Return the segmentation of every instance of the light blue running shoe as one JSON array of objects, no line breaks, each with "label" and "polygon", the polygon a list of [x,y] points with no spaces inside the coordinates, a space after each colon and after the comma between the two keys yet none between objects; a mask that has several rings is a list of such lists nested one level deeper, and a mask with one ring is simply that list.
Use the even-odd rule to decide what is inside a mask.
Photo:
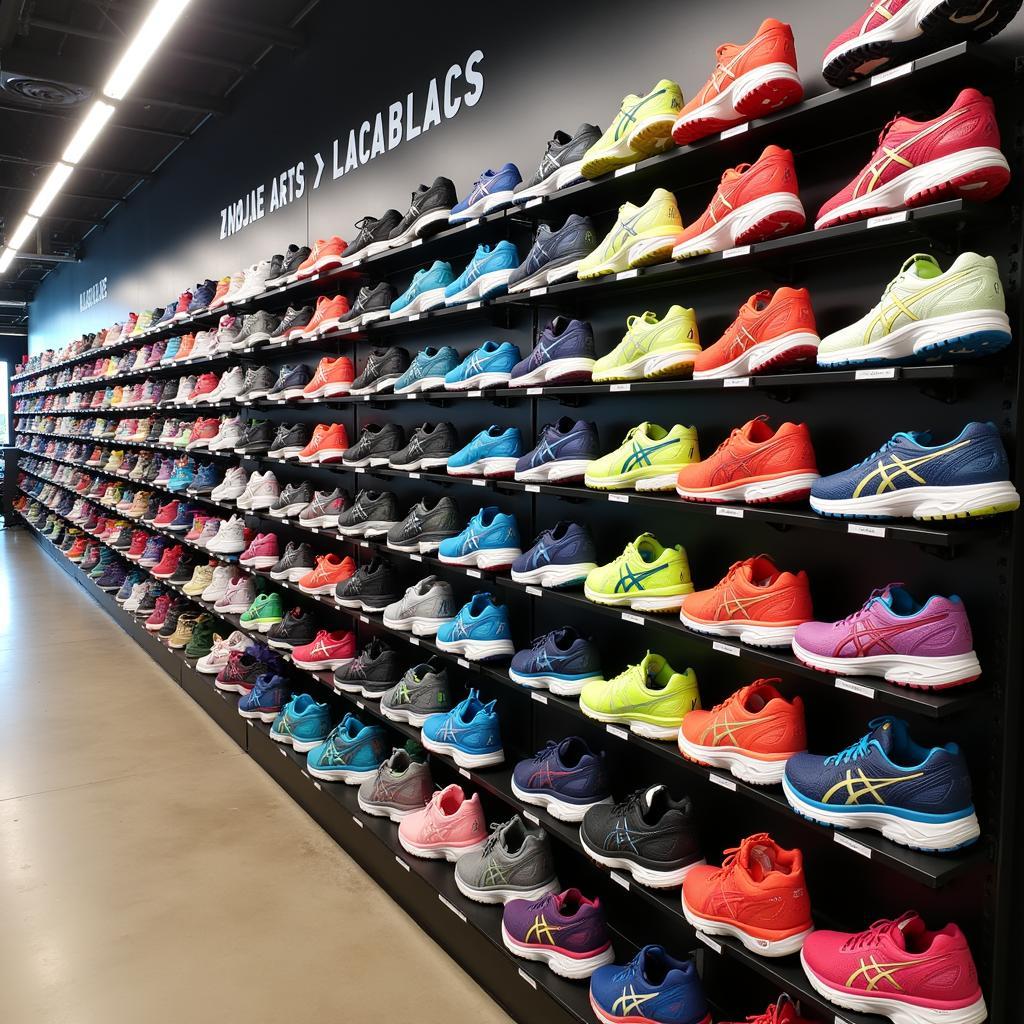
[{"label": "light blue running shoe", "polygon": [[446,470],[452,476],[482,476],[486,478],[510,478],[514,475],[516,463],[522,454],[523,446],[520,431],[515,427],[504,428],[497,425],[492,425],[479,433],[464,447],[449,457]]},{"label": "light blue running shoe", "polygon": [[377,725],[365,725],[351,713],[347,713],[324,742],[307,753],[307,770],[312,777],[334,782],[341,781],[353,786],[374,776],[381,763],[387,758],[391,747],[384,729]]},{"label": "light blue running shoe", "polygon": [[425,750],[450,755],[459,767],[472,768],[501,764],[504,758],[498,718],[494,700],[485,704],[480,700],[478,691],[470,689],[469,696],[449,712],[429,716],[422,727],[421,742]]},{"label": "light blue running shoe", "polygon": [[479,389],[501,385],[509,381],[512,369],[522,359],[519,347],[509,342],[498,342],[488,339],[483,345],[469,354],[464,361],[448,373],[445,378],[445,388],[451,390]]},{"label": "light blue running shoe", "polygon": [[302,693],[294,696],[275,719],[270,731],[270,737],[277,742],[292,745],[297,752],[308,752],[323,742],[331,732],[331,719],[329,707],[325,704],[316,702],[309,694]]},{"label": "light blue running shoe", "polygon": [[436,641],[440,650],[461,655],[472,662],[510,657],[514,652],[507,606],[497,604],[490,593],[478,592],[460,610],[455,618],[441,625],[436,636]]},{"label": "light blue running shoe", "polygon": [[443,261],[435,261],[431,267],[418,270],[407,290],[390,304],[390,317],[395,318],[425,312],[445,304],[445,289],[454,279],[454,273],[450,264]]},{"label": "light blue running shoe", "polygon": [[514,188],[522,182],[521,174],[517,166],[511,163],[506,163],[497,171],[486,169],[474,183],[470,193],[453,207],[449,216],[449,222],[453,224],[463,223],[512,204],[514,197]]},{"label": "light blue running shoe", "polygon": [[427,346],[415,356],[410,366],[394,385],[395,394],[409,393],[440,389],[444,387],[446,375],[459,363],[458,353],[450,346],[435,347]]},{"label": "light blue running shoe", "polygon": [[506,292],[509,276],[521,264],[516,246],[508,240],[502,240],[492,249],[489,245],[481,244],[460,276],[445,288],[445,305],[450,306],[475,300],[485,300]]},{"label": "light blue running shoe", "polygon": [[167,489],[172,492],[183,491],[193,483],[195,475],[195,470],[190,460],[185,462],[176,464],[167,485]]},{"label": "light blue running shoe", "polygon": [[488,506],[480,509],[470,520],[466,528],[456,536],[441,540],[438,550],[439,560],[447,564],[476,567],[487,571],[508,568],[521,553],[519,533],[515,517],[501,512],[496,506]]}]

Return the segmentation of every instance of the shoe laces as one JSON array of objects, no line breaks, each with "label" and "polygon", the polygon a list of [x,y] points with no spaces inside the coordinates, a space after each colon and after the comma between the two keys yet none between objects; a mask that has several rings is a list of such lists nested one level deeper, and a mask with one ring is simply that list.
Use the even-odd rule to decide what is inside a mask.
[{"label": "shoe laces", "polygon": [[503,822],[491,822],[488,826],[490,830],[490,834],[485,842],[482,852],[482,856],[488,856],[497,844],[500,838]]},{"label": "shoe laces", "polygon": [[738,859],[739,855],[745,846],[760,842],[765,843],[770,842],[770,835],[766,832],[754,834],[749,836],[737,847],[724,849],[724,858],[720,871],[723,876],[731,875],[738,865]]},{"label": "shoe laces", "polygon": [[868,612],[875,600],[882,599],[892,588],[904,586],[899,582],[895,582],[886,585],[885,587],[874,589],[862,606],[841,620],[836,624],[845,625],[849,625],[857,622],[865,616]]},{"label": "shoe laces", "polygon": [[872,923],[866,930],[851,936],[840,946],[844,950],[851,950],[861,948],[867,945],[875,945],[894,925],[893,919],[879,919]]},{"label": "shoe laces", "polygon": [[858,760],[867,755],[872,734],[868,733],[852,744],[835,754],[825,758],[824,764],[828,766],[836,766]]}]

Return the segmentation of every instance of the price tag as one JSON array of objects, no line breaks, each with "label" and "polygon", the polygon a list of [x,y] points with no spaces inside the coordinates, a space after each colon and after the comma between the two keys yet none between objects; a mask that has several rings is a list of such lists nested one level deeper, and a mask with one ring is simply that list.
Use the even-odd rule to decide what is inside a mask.
[{"label": "price tag", "polygon": [[546,295],[549,289],[545,286],[541,287],[530,289],[529,294],[530,297],[534,297]]},{"label": "price tag", "polygon": [[544,389],[541,387],[532,387],[527,389],[527,396],[535,396],[542,395]]},{"label": "price tag", "polygon": [[355,815],[352,815],[352,819],[358,827],[363,828],[364,826],[363,822]]},{"label": "price tag", "polygon": [[610,734],[622,740],[627,740],[629,735],[627,730],[611,724],[606,724],[606,731]]},{"label": "price tag", "polygon": [[742,134],[749,130],[750,125],[749,121],[744,123],[734,126],[722,131],[720,134],[720,139],[723,140]]},{"label": "price tag", "polygon": [[718,652],[727,654],[738,657],[741,653],[738,647],[718,641],[713,641],[712,645],[712,649]]},{"label": "price tag", "polygon": [[716,953],[721,954],[722,952],[722,946],[708,935],[698,930],[695,934],[697,938]]},{"label": "price tag", "polygon": [[866,380],[895,379],[896,375],[896,367],[881,367],[856,370],[854,377],[855,381]]},{"label": "price tag", "polygon": [[537,982],[532,978],[521,968],[517,968],[519,976],[529,985],[535,990],[537,987]]},{"label": "price tag", "polygon": [[310,777],[306,771],[302,769],[300,769],[300,773],[309,780]]},{"label": "price tag", "polygon": [[486,486],[487,482],[486,480],[479,478],[473,478],[470,483],[474,486],[478,486],[482,487]]},{"label": "price tag", "polygon": [[364,623],[369,623],[369,619],[366,615],[360,614],[359,616],[359,620]]},{"label": "price tag", "polygon": [[411,635],[408,639],[410,644],[417,646],[421,644],[420,638]]},{"label": "price tag", "polygon": [[617,178],[633,173],[636,169],[637,164],[631,164],[626,166],[616,169],[613,176]]},{"label": "price tag", "polygon": [[751,251],[751,245],[746,245],[734,247],[723,251],[722,256],[723,259],[728,259],[748,255]]},{"label": "price tag", "polygon": [[462,667],[468,669],[470,668],[470,664],[468,660],[459,656],[457,659],[457,664]]},{"label": "price tag", "polygon": [[421,317],[421,313],[414,313],[409,315],[408,320],[410,322],[418,321]]},{"label": "price tag", "polygon": [[472,569],[467,569],[466,574],[471,577],[478,578],[482,578],[482,573],[480,570]]},{"label": "price tag", "polygon": [[420,472],[410,472],[408,476],[412,479],[420,479],[421,477]]},{"label": "price tag", "polygon": [[526,586],[525,590],[527,594],[538,598],[543,596],[543,592],[542,589],[532,586]]},{"label": "price tag", "polygon": [[744,518],[745,509],[732,507],[725,506],[718,506],[715,511],[717,516],[740,519]]},{"label": "price tag", "polygon": [[622,620],[628,622],[639,625],[644,625],[645,621],[642,616],[623,611],[621,615]]},{"label": "price tag", "polygon": [[610,492],[607,497],[609,502],[624,503],[628,503],[631,497],[627,494],[623,494]]},{"label": "price tag", "polygon": [[480,300],[468,303],[466,307],[469,310],[479,309],[481,306],[481,302]]},{"label": "price tag", "polygon": [[843,833],[838,831],[833,831],[833,838],[834,842],[851,850],[859,855],[868,859],[872,858],[872,850],[863,844],[850,838]]},{"label": "price tag", "polygon": [[531,699],[539,703],[546,705],[548,702],[547,697],[545,694],[535,691],[531,691]]},{"label": "price tag", "polygon": [[458,767],[459,774],[468,779],[470,779],[471,775],[469,771],[464,768]]},{"label": "price tag", "polygon": [[410,559],[414,561],[421,562],[423,561],[423,556],[419,554],[415,553],[410,553]]},{"label": "price tag", "polygon": [[472,390],[467,392],[467,396],[473,398],[478,398],[482,397],[482,390]]},{"label": "price tag", "polygon": [[709,780],[711,783],[732,791],[736,791],[737,787],[736,782],[729,778],[717,774],[712,771],[709,775]]},{"label": "price tag", "polygon": [[424,240],[423,238],[415,238],[409,245],[410,248],[419,246],[423,244]]},{"label": "price tag", "polygon": [[616,871],[612,870],[610,874],[611,879],[617,884],[628,891],[630,888],[630,883],[628,878]]},{"label": "price tag", "polygon": [[910,73],[913,69],[914,65],[913,61],[904,64],[880,73],[871,77],[870,81],[872,87],[903,76]]},{"label": "price tag", "polygon": [[395,854],[395,860],[405,871],[410,872],[410,865],[401,857]]},{"label": "price tag", "polygon": [[536,825],[540,826],[540,821],[538,817],[531,812],[524,809],[521,813],[522,813],[523,817],[530,821]]},{"label": "price tag", "polygon": [[855,523],[848,523],[846,531],[850,534],[862,535],[877,538],[884,538],[886,535],[886,527],[881,527]]},{"label": "price tag", "polygon": [[533,484],[525,484],[524,490],[529,493],[539,493],[540,489],[539,485]]},{"label": "price tag", "polygon": [[876,216],[867,219],[867,228],[869,229],[887,225],[906,221],[908,217],[908,212],[904,210]]},{"label": "price tag", "polygon": [[524,204],[524,208],[527,209],[535,207],[540,204],[544,201],[544,197],[536,197],[529,200]]},{"label": "price tag", "polygon": [[749,387],[752,379],[748,377],[735,377],[733,378],[727,378],[723,380],[723,388],[734,388]]},{"label": "price tag", "polygon": [[481,218],[477,217],[478,218],[471,219],[464,222],[464,227],[468,229],[476,226],[480,224]]},{"label": "price tag", "polygon": [[630,392],[631,388],[631,383],[615,383],[610,385],[610,393]]},{"label": "price tag", "polygon": [[634,278],[638,276],[639,270],[637,269],[633,269],[617,273],[615,276],[616,281]]},{"label": "price tag", "polygon": [[835,681],[835,688],[854,693],[872,700],[875,696],[875,692],[873,688],[863,685],[841,677],[837,677]]}]

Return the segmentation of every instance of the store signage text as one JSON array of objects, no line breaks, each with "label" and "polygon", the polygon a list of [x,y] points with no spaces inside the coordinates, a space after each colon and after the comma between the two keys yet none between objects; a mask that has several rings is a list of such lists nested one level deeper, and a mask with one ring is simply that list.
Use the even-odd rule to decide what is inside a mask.
[{"label": "store signage text", "polygon": [[224,239],[304,196],[307,187],[319,189],[329,165],[330,180],[336,180],[457,115],[462,108],[475,106],[480,99],[484,88],[484,76],[480,68],[485,54],[476,49],[463,64],[450,66],[443,77],[431,79],[422,98],[413,92],[348,131],[347,135],[338,136],[322,150],[314,152],[312,162],[300,161],[276,175],[267,183],[260,184],[220,211],[220,238]]},{"label": "store signage text", "polygon": [[83,312],[105,300],[107,297],[107,278],[105,277],[80,293],[80,312]]}]

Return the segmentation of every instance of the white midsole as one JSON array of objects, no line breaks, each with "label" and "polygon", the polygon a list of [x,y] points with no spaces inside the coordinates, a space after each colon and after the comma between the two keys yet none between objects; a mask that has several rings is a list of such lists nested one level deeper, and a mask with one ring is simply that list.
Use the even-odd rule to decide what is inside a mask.
[{"label": "white midsole", "polygon": [[520,293],[543,285],[556,283],[567,278],[576,277],[582,257],[577,258],[554,265],[545,265],[530,275],[509,286],[509,293]]},{"label": "white midsole", "polygon": [[758,502],[801,491],[809,490],[819,478],[818,472],[804,472],[771,479],[731,485],[712,490],[692,490],[676,485],[676,494],[685,499],[696,500]]},{"label": "white midsole", "polygon": [[588,459],[560,459],[543,463],[537,466],[515,472],[514,477],[517,482],[554,482],[565,480],[582,479],[585,475],[587,467],[591,464],[592,460]]},{"label": "white midsole", "polygon": [[445,304],[445,288],[443,287],[423,291],[400,310],[389,314],[391,319],[399,319],[436,308]]},{"label": "white midsole", "polygon": [[364,800],[360,792],[357,796],[357,801],[360,809],[371,816],[380,817],[387,817],[392,821],[398,823],[404,818],[420,809],[418,808],[410,808],[402,809],[374,804]]},{"label": "white midsole", "polygon": [[511,371],[482,371],[472,376],[457,382],[451,383],[446,381],[445,386],[446,390],[480,390],[505,384],[511,379]]},{"label": "white midsole", "polygon": [[513,642],[509,639],[478,641],[466,639],[447,641],[437,638],[436,642],[439,649],[451,653],[461,654],[468,660],[483,660],[512,655],[515,650]]},{"label": "white midsole", "polygon": [[587,599],[599,604],[614,606],[627,606],[635,610],[656,612],[661,611],[668,611],[680,609],[685,595],[681,594],[642,597],[625,594],[606,594],[594,591],[585,585],[584,592]]},{"label": "white midsole", "polygon": [[609,724],[617,724],[625,726],[637,735],[650,739],[661,740],[672,740],[676,738],[682,719],[672,722],[667,720],[664,725],[659,725],[633,718],[623,713],[608,713],[597,710],[589,706],[581,696],[579,707],[583,714],[592,719]]},{"label": "white midsole", "polygon": [[744,643],[760,647],[789,647],[798,626],[794,625],[788,626],[757,625],[746,621],[699,622],[689,618],[681,610],[680,619],[683,625],[696,632],[718,636],[737,637]]},{"label": "white midsole", "polygon": [[528,960],[544,963],[554,973],[562,977],[577,980],[589,978],[599,967],[614,963],[615,957],[614,951],[610,946],[603,951],[588,957],[574,958],[553,949],[522,945],[509,936],[503,922],[502,927],[502,940],[507,949],[515,956]]},{"label": "white midsole", "polygon": [[445,305],[450,306],[473,300],[481,300],[487,295],[504,287],[512,273],[512,269],[503,269],[482,274],[458,292],[446,297]]},{"label": "white midsole", "polygon": [[450,556],[439,552],[439,560],[445,564],[467,566],[474,566],[480,569],[500,568],[511,564],[522,553],[519,548],[508,547],[500,548],[478,549],[459,556]]},{"label": "white midsole", "polygon": [[703,859],[676,869],[660,870],[649,868],[636,864],[627,858],[612,856],[605,852],[597,850],[590,846],[581,829],[580,836],[581,844],[586,854],[597,863],[608,868],[621,868],[629,872],[635,880],[646,886],[659,889],[680,887],[687,874],[694,868],[705,863]]},{"label": "white midsole", "polygon": [[597,567],[595,562],[582,562],[566,565],[546,565],[523,571],[511,570],[511,579],[517,583],[534,584],[544,587],[557,587],[576,582],[586,577],[589,572]]},{"label": "white midsole", "polygon": [[861,675],[880,676],[889,681],[908,683],[919,687],[940,686],[965,680],[980,675],[981,668],[974,650],[965,654],[944,656],[900,655],[896,654],[864,656],[854,658],[830,657],[806,651],[794,638],[792,645],[793,652],[801,660],[815,668],[842,675]]},{"label": "white midsole", "polygon": [[484,458],[462,466],[453,467],[449,461],[447,465],[447,471],[449,476],[463,476],[467,477],[503,475],[514,471],[517,461],[516,457],[501,457],[496,456]]},{"label": "white midsole", "polygon": [[555,796],[549,794],[526,790],[522,790],[512,779],[512,791],[517,798],[532,805],[541,807],[558,820],[572,822],[581,822],[588,810],[597,806],[610,803],[611,797],[590,803],[582,804],[572,804],[562,800]]},{"label": "white midsole", "polygon": [[681,753],[700,763],[729,770],[731,774],[745,782],[756,785],[777,784],[783,780],[786,760],[772,761],[761,760],[728,748],[696,744],[687,739],[680,728],[678,735],[678,746]]},{"label": "white midsole", "polygon": [[792,332],[779,338],[753,345],[729,362],[713,370],[694,371],[694,380],[725,378],[752,375],[771,362],[790,351],[809,347],[818,348],[821,342],[817,334],[810,332]]},{"label": "white midsole", "polygon": [[569,375],[580,375],[592,372],[595,360],[583,357],[558,358],[542,364],[520,377],[510,378],[508,382],[510,388],[518,388],[541,384]]},{"label": "white midsole", "polygon": [[522,204],[533,198],[545,197],[564,187],[582,178],[581,170],[582,164],[582,159],[564,165],[546,177],[536,185],[527,188],[515,194],[513,201],[517,204]]},{"label": "white midsole", "polygon": [[[689,113],[678,118],[674,127],[712,119],[718,121],[746,120],[746,116],[737,109],[736,103],[766,83],[786,79],[801,85],[801,80],[798,74],[789,64],[780,61],[760,66],[738,77],[713,99],[709,100]],[[765,113],[769,112],[770,108],[766,108]]]},{"label": "white midsole", "polygon": [[560,887],[556,879],[547,884],[530,889],[519,890],[512,888],[487,888],[483,889],[472,886],[464,880],[456,868],[455,875],[456,886],[462,894],[478,903],[489,904],[503,904],[513,899],[536,900],[558,891]]},{"label": "white midsole", "polygon": [[930,518],[962,514],[996,505],[1019,505],[1019,495],[1011,481],[996,481],[982,484],[941,486],[915,486],[878,494],[869,494],[847,499],[825,499],[810,495],[810,507],[818,513],[858,516]]},{"label": "white midsole", "polygon": [[424,734],[421,737],[421,742],[425,749],[450,756],[458,766],[468,768],[477,768],[500,764],[504,762],[504,754],[503,749],[477,754],[466,752],[456,745],[435,740]]},{"label": "white midsole", "polygon": [[483,848],[485,840],[472,844],[464,845],[436,844],[429,846],[424,846],[414,843],[405,837],[400,828],[398,833],[399,841],[404,850],[423,859],[444,859],[450,862],[454,862],[467,853],[479,851]]},{"label": "white midsole", "polygon": [[671,350],[661,350],[654,354],[641,355],[625,364],[621,364],[606,372],[594,371],[593,378],[595,383],[610,382],[621,380],[640,380],[657,373],[665,373],[671,371],[683,371],[692,367],[696,357],[701,351],[700,347],[685,342]]},{"label": "white midsole", "polygon": [[799,951],[812,931],[813,927],[791,936],[773,940],[761,938],[748,934],[740,926],[725,922],[709,920],[697,914],[687,905],[684,892],[682,902],[682,908],[687,921],[696,929],[706,934],[727,936],[736,938],[748,949],[762,956],[774,958],[790,955]]},{"label": "white midsole", "polygon": [[673,248],[672,255],[675,260],[711,252],[721,251],[736,245],[738,239],[764,219],[774,214],[786,212],[806,216],[800,198],[792,193],[780,192],[759,197],[730,212],[712,227],[693,238],[680,243]]}]

